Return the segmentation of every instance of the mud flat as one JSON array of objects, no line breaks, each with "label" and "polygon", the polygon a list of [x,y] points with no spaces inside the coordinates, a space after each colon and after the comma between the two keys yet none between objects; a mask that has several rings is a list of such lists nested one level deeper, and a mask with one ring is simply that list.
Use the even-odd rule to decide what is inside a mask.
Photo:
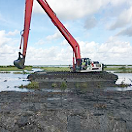
[{"label": "mud flat", "polygon": [[[80,88],[84,87],[80,85],[79,88],[69,89],[72,85],[67,86],[67,92],[62,91],[50,92],[43,90],[45,83],[42,83],[43,78],[44,80],[45,73],[40,72],[38,75],[38,72],[29,76],[32,81],[36,81],[40,82],[41,89],[30,92],[14,92],[12,91],[0,92],[0,132],[132,132],[132,91],[119,92],[115,91],[107,91],[101,88],[97,85],[91,84],[91,89],[89,85],[84,85],[86,87],[82,89]],[[113,85],[118,76],[113,76],[113,74],[109,74],[109,79],[106,80],[111,80],[109,84]],[[77,84],[78,78],[74,73],[74,77],[70,75],[71,80]],[[46,79],[49,81],[50,79],[53,80],[54,75],[59,73],[48,73],[50,77]],[[56,75],[63,78],[58,79],[60,84],[62,80],[66,82],[65,77],[65,72],[64,75]],[[105,73],[103,73],[102,76],[97,76],[101,79],[105,81]],[[94,73],[88,76],[92,76],[95,80]],[[84,79],[84,75],[79,77]]]},{"label": "mud flat", "polygon": [[0,132],[132,132],[132,95],[132,91],[122,92],[114,92],[110,91],[94,90],[96,91],[81,92],[77,91],[67,92],[63,93],[63,97],[61,92],[52,93],[54,92],[35,91],[33,92],[1,92],[0,95]]},{"label": "mud flat", "polygon": [[104,72],[97,72],[83,73],[79,73],[63,72],[35,72],[34,74],[30,74],[28,77],[28,78],[30,81],[34,81],[39,82],[40,89],[41,88],[49,88],[53,86],[54,83],[55,85],[59,87],[63,81],[64,82],[65,82],[67,86],[67,87],[71,88],[75,87],[73,88],[81,87],[85,85],[85,87],[93,88],[94,87],[103,87],[114,86],[116,81],[117,81],[118,77],[117,75],[103,71]]}]

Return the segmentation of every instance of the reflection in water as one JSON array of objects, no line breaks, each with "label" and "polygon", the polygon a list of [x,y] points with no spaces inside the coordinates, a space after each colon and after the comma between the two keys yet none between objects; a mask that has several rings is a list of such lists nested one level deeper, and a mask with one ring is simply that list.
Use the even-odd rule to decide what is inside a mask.
[{"label": "reflection in water", "polygon": [[127,87],[116,87],[112,88],[114,87],[109,87],[104,90],[107,91],[125,91],[132,90],[132,73],[116,73],[114,74],[118,75],[118,81],[117,79],[116,84],[123,84],[121,83],[126,84],[130,85]]},{"label": "reflection in water", "polygon": [[25,89],[19,89],[18,86],[22,85],[20,84],[26,85],[30,82],[26,79],[27,77],[27,75],[23,74],[16,74],[10,73],[4,74],[6,73],[0,73],[0,91],[21,91],[25,92],[29,90]]},{"label": "reflection in water", "polygon": [[[29,90],[25,88],[23,89],[18,88],[18,86],[23,85],[27,85],[29,82],[27,79],[28,74],[13,74],[16,72],[18,72],[18,71],[10,71],[10,73],[0,73],[0,92],[3,91],[19,91],[24,92],[31,91],[33,90]],[[36,71],[42,71],[41,69],[37,68],[33,68],[32,71],[26,71],[24,72],[32,73]],[[23,72],[24,71],[20,71],[19,72]]]},{"label": "reflection in water", "polygon": [[121,84],[122,83],[130,85],[132,85],[132,73],[116,73],[117,76],[118,74],[118,78],[119,78],[116,83],[117,84]]}]

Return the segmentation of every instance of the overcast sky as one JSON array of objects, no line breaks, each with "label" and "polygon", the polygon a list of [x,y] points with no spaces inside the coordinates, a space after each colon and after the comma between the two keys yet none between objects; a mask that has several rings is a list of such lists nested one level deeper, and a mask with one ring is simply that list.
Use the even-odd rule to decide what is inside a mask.
[{"label": "overcast sky", "polygon": [[[56,14],[60,20],[66,27],[78,42],[80,46],[81,50],[81,56],[89,58],[95,61],[99,61],[105,64],[132,64],[132,0],[47,0],[47,1]],[[53,24],[49,18],[39,5],[36,0],[34,0],[34,4],[29,38],[27,51],[26,62],[27,65],[47,65],[51,64],[55,65],[72,64],[72,56],[73,52],[71,47]],[[12,65],[13,61],[17,59],[19,50],[20,38],[21,38],[20,33],[23,29],[24,21],[24,14],[25,0],[0,0],[0,65]]]}]

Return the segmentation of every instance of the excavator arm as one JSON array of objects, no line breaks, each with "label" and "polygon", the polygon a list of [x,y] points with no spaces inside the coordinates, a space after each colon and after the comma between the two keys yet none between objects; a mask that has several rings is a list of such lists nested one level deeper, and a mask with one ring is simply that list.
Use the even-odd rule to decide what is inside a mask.
[{"label": "excavator arm", "polygon": [[[73,69],[75,69],[75,62],[74,57],[75,55],[76,63],[76,64],[80,62],[76,62],[80,59],[81,59],[81,56],[79,44],[77,42],[74,38],[65,27],[60,21],[57,17],[56,15],[49,5],[46,0],[37,0],[38,2],[50,18],[53,23],[58,29],[68,42],[71,46],[73,50]],[[27,48],[28,39],[30,27],[32,11],[33,4],[33,0],[26,0],[25,7],[25,15],[24,24],[24,28],[21,41],[20,46],[20,50],[21,48],[22,43],[23,45],[23,49],[22,53],[20,52],[19,51],[19,56],[17,60],[14,61],[14,65],[20,69],[23,69],[24,67],[25,60]]]}]

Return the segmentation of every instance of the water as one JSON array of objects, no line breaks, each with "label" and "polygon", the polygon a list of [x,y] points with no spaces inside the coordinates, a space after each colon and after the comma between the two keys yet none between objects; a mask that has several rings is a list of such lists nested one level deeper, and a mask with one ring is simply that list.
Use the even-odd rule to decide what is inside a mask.
[{"label": "water", "polygon": [[0,73],[0,92],[3,91],[17,91],[26,92],[29,90],[25,89],[27,88],[21,89],[17,87],[21,85],[21,84],[26,85],[30,82],[26,79],[27,77],[27,75],[25,74],[20,74],[6,73],[8,74],[4,73]]},{"label": "water", "polygon": [[113,73],[117,75],[118,75],[118,81],[117,79],[116,84],[123,84],[121,83],[126,84],[130,85],[127,87],[116,87],[112,88],[114,87],[109,87],[104,90],[107,91],[125,91],[132,90],[132,73]]},{"label": "water", "polygon": [[121,84],[122,83],[130,85],[132,85],[132,73],[116,73],[114,74],[118,75],[119,79],[117,80],[116,84]]},{"label": "water", "polygon": [[[29,90],[25,88],[22,89],[20,88],[17,88],[22,85],[27,85],[29,82],[27,79],[28,74],[14,74],[15,72],[19,72],[17,71],[12,71],[9,73],[0,73],[0,92],[3,91],[17,91],[24,92],[31,91],[33,90]],[[24,72],[32,73],[38,71],[42,71],[41,69],[37,68],[33,68],[32,71],[26,71]]]},{"label": "water", "polygon": [[[27,76],[29,75],[25,74],[13,74],[13,72],[9,73],[0,73],[0,92],[3,91],[18,91],[25,92],[29,91],[29,90],[25,88],[23,89],[18,88],[18,86],[22,85],[26,85],[30,82],[27,80]],[[117,84],[121,84],[123,82],[125,84],[127,84],[132,85],[132,73],[114,73],[119,76],[117,77],[119,78],[116,83]],[[110,91],[109,90],[123,91],[132,90],[132,86],[130,86],[126,88],[117,87],[111,88],[109,87],[104,90]],[[53,93],[53,89],[51,90],[52,89],[47,89],[47,91],[45,90],[46,92],[50,92],[52,91]],[[34,69],[35,70],[31,72],[37,71],[40,69]],[[60,90],[56,90],[55,92],[61,92]]]}]

